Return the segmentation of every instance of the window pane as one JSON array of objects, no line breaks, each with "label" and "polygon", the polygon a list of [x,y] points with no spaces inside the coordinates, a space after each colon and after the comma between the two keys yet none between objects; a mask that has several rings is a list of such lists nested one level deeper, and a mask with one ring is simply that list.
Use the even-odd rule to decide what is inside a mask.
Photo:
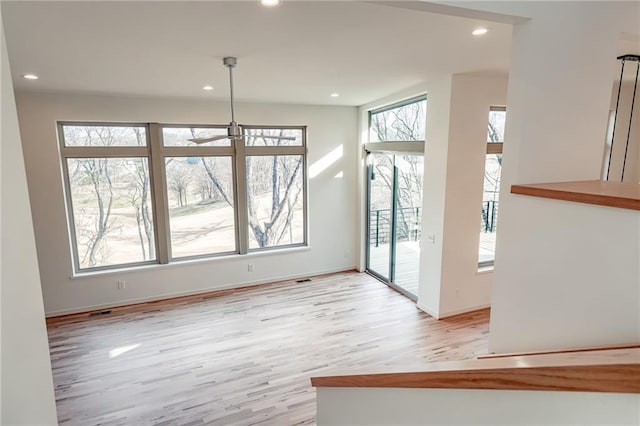
[{"label": "window pane", "polygon": [[302,146],[303,142],[302,137],[303,130],[299,128],[295,129],[281,128],[266,128],[262,129],[250,128],[245,128],[244,130],[246,146]]},{"label": "window pane", "polygon": [[370,114],[370,142],[385,141],[408,141],[425,140],[426,104],[426,98],[418,101],[403,105],[393,108],[382,110],[378,112],[374,111]]},{"label": "window pane", "polygon": [[506,111],[502,110],[495,110],[491,109],[489,113],[488,129],[488,133],[487,142],[504,142],[504,136],[506,115]]},{"label": "window pane", "polygon": [[393,282],[414,295],[418,295],[420,253],[422,204],[424,167],[424,156],[410,155],[395,155],[395,164],[398,170],[396,187],[397,195],[396,220],[396,229],[395,268]]},{"label": "window pane", "polygon": [[165,159],[170,228],[171,252],[174,258],[236,251],[232,165],[231,157],[169,157]]},{"label": "window pane", "polygon": [[484,186],[481,220],[480,245],[479,250],[479,263],[493,262],[495,257],[495,246],[498,212],[500,183],[502,160],[502,154],[486,154]]},{"label": "window pane", "polygon": [[254,249],[304,243],[304,223],[303,202],[304,198],[303,175],[303,157],[299,155],[282,155],[280,156],[250,156],[246,158],[247,176],[247,195],[249,222],[249,248]]},{"label": "window pane", "polygon": [[63,130],[64,142],[65,146],[82,146],[86,147],[93,146],[99,147],[110,146],[116,146],[120,147],[127,146],[147,146],[146,129],[144,126],[84,126],[64,125]]},{"label": "window pane", "polygon": [[205,128],[163,127],[163,146],[170,146],[230,146],[230,139],[226,138],[200,144],[187,140],[194,138],[203,138],[217,136],[227,136],[228,132],[226,127],[220,128],[209,127]]},{"label": "window pane", "polygon": [[394,170],[394,156],[386,153],[372,153],[370,157],[371,167],[369,177],[369,249],[368,268],[384,278],[390,281],[391,232]]},{"label": "window pane", "polygon": [[142,262],[156,259],[148,164],[147,158],[85,158],[81,159],[67,159],[72,205],[72,210],[79,265],[79,269],[95,268],[114,265]]}]

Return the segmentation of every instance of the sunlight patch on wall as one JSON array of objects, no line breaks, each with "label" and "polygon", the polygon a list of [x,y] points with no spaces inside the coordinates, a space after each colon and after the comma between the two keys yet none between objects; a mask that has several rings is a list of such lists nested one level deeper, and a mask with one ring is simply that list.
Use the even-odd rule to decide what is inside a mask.
[{"label": "sunlight patch on wall", "polygon": [[338,147],[334,149],[311,165],[309,168],[309,178],[313,179],[337,161],[343,156],[343,145],[339,145]]}]

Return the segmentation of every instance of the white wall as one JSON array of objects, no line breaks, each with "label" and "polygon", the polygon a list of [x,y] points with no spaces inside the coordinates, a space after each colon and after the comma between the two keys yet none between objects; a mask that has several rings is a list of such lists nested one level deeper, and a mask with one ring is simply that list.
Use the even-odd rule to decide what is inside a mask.
[{"label": "white wall", "polygon": [[[324,107],[293,105],[243,104],[236,105],[236,114],[241,123],[252,124],[308,125],[309,166],[341,145],[344,155],[309,181],[309,249],[299,249],[286,253],[257,254],[183,263],[103,274],[71,279],[72,269],[55,124],[57,120],[182,123],[228,123],[228,104],[186,100],[152,99],[62,94],[19,93],[17,97],[18,113],[21,126],[45,306],[48,316],[181,294],[200,292],[258,282],[263,282],[354,268],[356,264],[356,185],[357,109],[352,107]],[[123,290],[117,290],[116,280],[126,280],[128,286]],[[254,264],[254,272],[247,272],[247,262]]]},{"label": "white wall", "polygon": [[49,352],[33,231],[22,152],[12,82],[3,28],[0,17],[1,46],[1,106],[0,125],[1,147],[1,237],[1,362],[1,414],[0,423],[7,426],[20,425],[56,425],[57,421]]},{"label": "white wall", "polygon": [[566,426],[605,425],[637,425],[640,396],[635,394],[568,392],[518,391],[485,390],[346,388],[317,388],[317,426],[356,426],[387,425],[391,426],[428,425],[470,426],[475,425],[562,425]]},{"label": "white wall", "polygon": [[507,104],[509,109],[507,116],[501,194],[500,217],[492,296],[490,352],[513,352],[575,346],[640,342],[639,257],[639,213],[508,194],[512,184],[596,179],[600,177],[603,142],[605,138],[617,46],[621,31],[638,32],[638,2],[562,2],[542,3],[530,2],[527,6],[531,20],[514,26]]},{"label": "white wall", "polygon": [[[478,272],[478,253],[480,224],[480,214],[483,191],[488,115],[491,106],[504,106],[506,102],[507,77],[466,74],[432,82],[428,90],[427,131],[425,178],[423,242],[423,255],[421,263],[421,279],[418,306],[434,316],[440,318],[490,305],[492,271]],[[429,234],[435,237],[434,243],[427,238]]]}]

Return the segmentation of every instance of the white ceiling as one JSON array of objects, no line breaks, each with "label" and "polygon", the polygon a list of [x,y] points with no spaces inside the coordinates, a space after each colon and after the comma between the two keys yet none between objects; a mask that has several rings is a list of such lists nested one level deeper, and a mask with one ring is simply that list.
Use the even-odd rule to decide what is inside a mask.
[{"label": "white ceiling", "polygon": [[[297,2],[285,1],[280,7],[265,9],[257,1],[205,2],[3,2],[2,11],[14,82],[17,90],[64,91],[170,97],[206,97],[227,99],[229,95],[227,70],[222,66],[222,56],[238,56],[238,66],[235,72],[236,94],[238,100],[308,104],[361,105],[423,82],[430,75],[441,73],[484,72],[508,72],[511,26],[363,2]],[[472,37],[471,30],[478,25],[487,25],[492,29],[485,37]],[[28,72],[39,74],[39,81],[26,81],[19,76]],[[214,92],[204,92],[201,87],[206,84],[214,85]],[[340,98],[330,98],[332,92],[340,92]]]}]

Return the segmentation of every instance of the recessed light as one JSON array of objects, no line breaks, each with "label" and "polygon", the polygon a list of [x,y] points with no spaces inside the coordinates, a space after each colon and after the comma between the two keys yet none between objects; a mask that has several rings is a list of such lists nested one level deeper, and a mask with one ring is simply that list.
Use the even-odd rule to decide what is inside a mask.
[{"label": "recessed light", "polygon": [[472,31],[472,35],[477,36],[484,35],[488,33],[488,28],[482,27],[478,27]]},{"label": "recessed light", "polygon": [[31,73],[26,73],[28,74],[24,74],[21,76],[25,79],[32,80],[36,80],[40,78],[36,75]]},{"label": "recessed light", "polygon": [[333,97],[339,97],[339,94],[334,92],[333,94],[332,92],[330,96]]},{"label": "recessed light", "polygon": [[203,90],[207,91],[211,91],[213,90],[213,86],[209,85],[205,85],[204,87],[203,85]]},{"label": "recessed light", "polygon": [[263,6],[268,7],[274,7],[279,5],[280,4],[280,0],[260,0],[260,2]]}]

